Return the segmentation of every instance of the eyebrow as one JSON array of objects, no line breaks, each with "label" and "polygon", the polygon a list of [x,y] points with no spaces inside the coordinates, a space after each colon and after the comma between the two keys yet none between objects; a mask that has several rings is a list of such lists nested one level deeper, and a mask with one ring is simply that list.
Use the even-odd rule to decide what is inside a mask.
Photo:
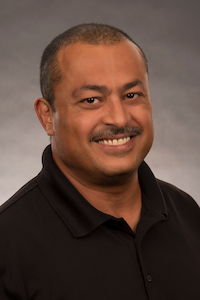
[{"label": "eyebrow", "polygon": [[142,81],[138,79],[132,82],[128,83],[127,83],[122,86],[122,88],[120,88],[120,91],[125,91],[129,89],[138,85],[140,85],[144,86],[144,85],[143,81]]},{"label": "eyebrow", "polygon": [[[80,93],[83,91],[92,90],[92,91],[96,91],[102,93],[108,93],[109,91],[109,90],[106,86],[102,85],[84,85],[74,91],[73,93],[73,97],[75,97]],[[140,80],[139,79],[132,82],[124,84],[119,90],[121,91],[125,91],[135,86],[140,85],[144,86],[144,83]]]},{"label": "eyebrow", "polygon": [[106,86],[92,85],[84,85],[74,91],[73,94],[74,98],[75,97],[80,93],[83,91],[89,90],[96,91],[102,93],[108,92],[108,88]]}]

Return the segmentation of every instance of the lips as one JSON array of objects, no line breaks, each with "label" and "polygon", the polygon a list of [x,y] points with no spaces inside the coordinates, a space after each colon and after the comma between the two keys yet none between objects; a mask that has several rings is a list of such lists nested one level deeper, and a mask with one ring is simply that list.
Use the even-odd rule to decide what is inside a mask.
[{"label": "lips", "polygon": [[130,142],[131,137],[129,136],[126,137],[117,139],[106,139],[98,140],[97,143],[106,145],[113,146],[122,145],[128,142],[129,140]]}]

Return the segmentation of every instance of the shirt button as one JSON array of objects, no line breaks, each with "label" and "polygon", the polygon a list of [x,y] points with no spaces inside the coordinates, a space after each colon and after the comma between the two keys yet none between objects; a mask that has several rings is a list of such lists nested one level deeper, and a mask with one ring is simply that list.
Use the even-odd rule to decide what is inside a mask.
[{"label": "shirt button", "polygon": [[148,274],[147,277],[148,282],[152,283],[150,282],[152,282],[152,278],[151,275]]}]

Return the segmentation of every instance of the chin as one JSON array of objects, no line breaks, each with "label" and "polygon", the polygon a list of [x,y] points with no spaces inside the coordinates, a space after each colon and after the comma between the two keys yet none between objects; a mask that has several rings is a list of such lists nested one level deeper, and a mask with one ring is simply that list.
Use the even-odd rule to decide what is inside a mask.
[{"label": "chin", "polygon": [[99,184],[100,182],[103,184],[112,186],[112,185],[116,186],[117,185],[121,185],[127,182],[127,180],[128,180],[132,179],[135,174],[136,174],[138,169],[133,167],[131,169],[130,166],[127,168],[113,168],[109,170],[108,169],[101,172],[101,175],[99,179]]}]

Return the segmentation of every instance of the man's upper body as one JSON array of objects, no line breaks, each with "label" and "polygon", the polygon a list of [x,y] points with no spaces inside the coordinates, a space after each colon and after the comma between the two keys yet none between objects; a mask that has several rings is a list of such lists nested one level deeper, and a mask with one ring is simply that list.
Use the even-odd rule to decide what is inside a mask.
[{"label": "man's upper body", "polygon": [[41,88],[43,97],[35,100],[35,110],[42,125],[51,139],[51,145],[44,152],[44,168],[40,174],[21,190],[1,208],[0,221],[1,238],[3,242],[0,248],[2,260],[0,266],[1,286],[0,299],[135,299],[200,299],[198,284],[200,277],[200,214],[198,206],[190,197],[172,186],[156,180],[147,166],[143,161],[150,149],[153,141],[153,128],[152,113],[148,82],[148,70],[146,58],[141,48],[124,33],[117,29],[109,26],[93,24],[87,24],[72,28],[55,38],[45,50],[41,64]]},{"label": "man's upper body", "polygon": [[196,203],[186,194],[169,184],[156,180],[148,166],[143,162],[139,169],[139,179],[142,190],[142,196],[143,206],[140,220],[135,234],[124,220],[101,212],[93,207],[74,187],[61,172],[53,160],[50,145],[43,154],[43,161],[44,167],[40,174],[24,187],[6,203],[1,207],[0,224],[1,245],[0,250],[0,300],[18,299],[23,300],[62,300],[66,299],[81,300],[140,299],[169,300],[200,299],[199,281],[200,277],[200,242],[199,238],[200,218],[200,212]]}]

